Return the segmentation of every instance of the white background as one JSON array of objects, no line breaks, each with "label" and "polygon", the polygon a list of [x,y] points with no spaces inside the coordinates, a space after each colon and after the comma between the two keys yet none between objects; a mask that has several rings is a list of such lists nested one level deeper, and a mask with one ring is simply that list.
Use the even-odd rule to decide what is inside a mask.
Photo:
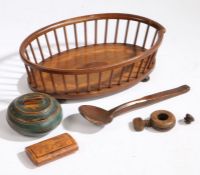
[{"label": "white background", "polygon": [[[46,0],[20,0],[16,1],[12,0],[0,0],[0,175],[7,175],[15,174],[26,175],[42,175],[46,174],[51,175],[59,174],[84,175],[98,175],[102,174],[119,175],[141,174],[168,175],[189,175],[199,174],[200,170],[200,121],[199,102],[200,96],[199,92],[200,68],[199,50],[200,44],[200,0],[169,0],[165,1],[155,0],[82,0],[58,0],[54,1]],[[167,30],[164,39],[157,56],[157,64],[155,69],[151,75],[151,80],[146,83],[141,83],[127,90],[117,94],[103,98],[80,101],[68,101],[62,105],[64,116],[63,122],[58,127],[45,137],[37,139],[24,137],[13,131],[7,124],[6,119],[6,109],[9,103],[16,97],[30,91],[26,83],[26,75],[22,62],[19,57],[18,50],[20,44],[25,37],[36,30],[49,24],[68,18],[77,16],[104,12],[117,12],[130,13],[148,17],[157,21],[164,25]],[[186,94],[146,108],[125,114],[114,120],[111,124],[101,128],[92,125],[78,115],[78,107],[83,104],[89,104],[96,105],[109,109],[120,104],[148,94],[182,85],[187,84],[191,86],[191,91]],[[25,147],[32,144],[57,135],[68,131],[77,141],[80,148],[76,153],[40,167],[35,167],[29,160],[24,152]],[[177,124],[171,131],[163,133],[157,132],[152,129],[146,129],[142,132],[136,132],[132,129],[131,122],[134,117],[139,117],[147,118],[151,112],[159,109],[164,109],[172,111],[177,116]],[[186,113],[191,113],[195,117],[195,122],[190,125],[185,125],[180,121]]]}]

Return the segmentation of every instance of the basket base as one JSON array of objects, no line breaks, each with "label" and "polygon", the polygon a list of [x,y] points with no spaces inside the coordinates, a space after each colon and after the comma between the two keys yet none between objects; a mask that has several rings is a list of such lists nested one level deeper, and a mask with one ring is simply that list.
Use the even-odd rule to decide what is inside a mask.
[{"label": "basket base", "polygon": [[137,46],[134,46],[130,44],[97,44],[99,45],[94,45],[68,50],[70,51],[63,52],[60,54],[55,55],[52,57],[46,59],[40,63],[41,65],[49,68],[66,69],[83,69],[101,67],[101,66],[117,64],[130,59],[140,54],[145,51],[145,49],[141,47]]}]

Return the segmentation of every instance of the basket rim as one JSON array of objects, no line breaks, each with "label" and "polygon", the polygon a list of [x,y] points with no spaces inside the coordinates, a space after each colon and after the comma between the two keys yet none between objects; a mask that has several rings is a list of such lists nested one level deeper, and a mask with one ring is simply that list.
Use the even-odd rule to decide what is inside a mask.
[{"label": "basket rim", "polygon": [[[99,14],[94,14],[75,17],[60,21],[46,26],[32,33],[27,37],[24,40],[20,46],[19,51],[21,57],[25,65],[27,65],[31,67],[32,68],[38,69],[43,72],[48,72],[58,74],[66,73],[81,74],[90,73],[100,71],[104,71],[108,70],[112,68],[112,69],[131,64],[132,63],[136,60],[139,60],[154,53],[159,47],[162,41],[164,34],[166,31],[165,27],[163,26],[159,23],[155,21],[145,17],[137,15],[124,13],[101,13]],[[141,54],[133,57],[128,60],[122,61],[122,62],[110,65],[107,65],[93,69],[94,68],[80,69],[68,69],[54,68],[50,68],[34,63],[27,59],[25,52],[27,45],[35,39],[44,34],[50,31],[52,31],[58,28],[73,24],[80,23],[80,22],[96,20],[97,19],[119,19],[132,20],[142,22],[148,25],[152,26],[156,28],[158,32],[158,38],[154,45],[150,48],[146,50]],[[86,47],[88,46],[84,46],[82,47]]]}]

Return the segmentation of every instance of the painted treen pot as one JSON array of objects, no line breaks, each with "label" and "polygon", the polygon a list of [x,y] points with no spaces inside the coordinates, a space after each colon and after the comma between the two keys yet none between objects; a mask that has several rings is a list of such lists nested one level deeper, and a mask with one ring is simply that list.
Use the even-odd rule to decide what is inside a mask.
[{"label": "painted treen pot", "polygon": [[60,105],[56,99],[46,94],[40,93],[30,93],[21,96],[12,101],[12,102],[9,106],[7,112],[7,120],[9,125],[15,130],[21,134],[28,136],[41,136],[45,135],[50,131],[60,124],[60,123],[62,119],[62,110]]}]

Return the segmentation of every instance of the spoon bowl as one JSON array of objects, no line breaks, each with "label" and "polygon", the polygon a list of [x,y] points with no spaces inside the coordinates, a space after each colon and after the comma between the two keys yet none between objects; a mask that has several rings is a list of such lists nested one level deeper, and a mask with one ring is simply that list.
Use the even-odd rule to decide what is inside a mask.
[{"label": "spoon bowl", "polygon": [[102,108],[90,105],[83,105],[79,107],[79,111],[81,115],[89,121],[97,125],[103,125],[111,122],[112,120],[110,113],[112,112],[102,109]]}]

